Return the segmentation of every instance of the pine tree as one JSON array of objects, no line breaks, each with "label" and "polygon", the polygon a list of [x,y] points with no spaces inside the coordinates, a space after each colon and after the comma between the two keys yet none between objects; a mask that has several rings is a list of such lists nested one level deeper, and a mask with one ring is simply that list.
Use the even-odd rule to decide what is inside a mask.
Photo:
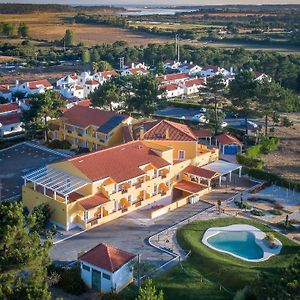
[{"label": "pine tree", "polygon": [[52,296],[49,292],[46,280],[47,276],[47,266],[51,263],[48,254],[50,247],[50,242],[47,241],[42,244],[38,233],[30,230],[34,224],[34,220],[30,218],[26,219],[23,213],[23,208],[22,203],[13,202],[15,203],[6,203],[0,204],[0,299],[15,300],[20,299],[24,300],[41,299],[48,300]]},{"label": "pine tree", "polygon": [[164,299],[163,292],[161,291],[157,291],[156,287],[154,286],[152,281],[151,279],[147,279],[144,284],[144,285],[139,291],[139,292],[138,296],[136,300],[162,300]]},{"label": "pine tree", "polygon": [[91,60],[90,53],[88,50],[83,50],[82,55],[82,60],[83,64],[87,64],[90,63]]},{"label": "pine tree", "polygon": [[67,29],[65,33],[64,40],[65,45],[68,46],[73,46],[75,43],[75,35],[73,31],[74,30],[68,29]]}]

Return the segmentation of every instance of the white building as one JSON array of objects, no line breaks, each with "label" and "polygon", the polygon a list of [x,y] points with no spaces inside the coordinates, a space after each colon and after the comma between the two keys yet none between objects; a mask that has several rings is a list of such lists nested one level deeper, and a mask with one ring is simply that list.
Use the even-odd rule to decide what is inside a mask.
[{"label": "white building", "polygon": [[209,66],[202,68],[201,72],[200,72],[202,77],[208,77],[217,75],[220,71],[220,68],[217,66]]},{"label": "white building", "polygon": [[186,61],[186,63],[182,65],[178,68],[180,72],[186,73],[190,76],[195,76],[200,74],[202,69],[199,65],[193,64],[193,62],[187,63]]},{"label": "white building", "polygon": [[7,103],[5,104],[0,104],[0,136],[3,136],[22,131],[23,130],[22,126],[21,117],[21,111],[18,104],[16,103]]},{"label": "white building", "polygon": [[187,80],[191,78],[190,77],[188,74],[184,73],[173,73],[175,74],[170,74],[159,76],[157,76],[158,81],[162,84],[177,84],[182,83]]},{"label": "white building", "polygon": [[165,69],[174,70],[178,70],[178,69],[181,64],[181,63],[175,60],[166,60],[164,63],[164,67]]},{"label": "white building", "polygon": [[93,80],[93,76],[89,73],[91,72],[82,72],[79,77],[78,84],[82,87],[84,86],[85,82],[89,80]]},{"label": "white building", "polygon": [[11,101],[12,97],[12,94],[8,85],[0,85],[0,97],[2,97],[9,101]]},{"label": "white building", "polygon": [[11,91],[14,92],[22,92],[27,96],[31,94],[43,94],[47,90],[53,89],[53,87],[51,83],[47,80],[43,79],[45,80],[40,80],[28,82],[26,82],[22,84],[18,84],[18,82],[16,82],[16,87],[12,88]]},{"label": "white building", "polygon": [[124,65],[124,69],[141,69],[139,68],[146,70],[148,69],[148,67],[144,62],[140,63],[142,62],[128,62]]},{"label": "white building", "polygon": [[93,75],[93,79],[97,81],[101,84],[102,84],[106,81],[118,75],[116,71],[114,70],[112,70],[110,71],[97,72]]},{"label": "white building", "polygon": [[167,99],[181,97],[184,95],[184,89],[178,85],[174,84],[165,84],[167,85],[162,85],[161,88],[165,90],[165,96]]},{"label": "white building", "polygon": [[56,86],[59,88],[63,88],[70,85],[78,84],[79,78],[80,77],[76,74],[72,74],[74,75],[68,75],[60,79],[56,82]]},{"label": "white building", "polygon": [[97,291],[106,292],[114,291],[118,293],[133,281],[133,266],[136,255],[111,246],[106,244],[101,243],[85,253],[80,255],[78,259],[79,259],[81,271],[81,276],[86,285]]},{"label": "white building", "polygon": [[84,94],[84,98],[88,97],[89,94],[93,92],[94,92],[94,90],[98,88],[100,84],[98,81],[94,80],[87,80],[85,83],[84,88],[83,86]]},{"label": "white building", "polygon": [[137,75],[141,76],[143,75],[147,75],[148,73],[148,71],[142,68],[128,68],[130,69],[126,69],[121,72],[121,76],[126,76]]},{"label": "white building", "polygon": [[84,93],[84,88],[81,86],[77,84],[71,84],[60,88],[59,91],[62,96],[68,99],[72,98],[76,98],[83,99],[85,98]]},{"label": "white building", "polygon": [[260,81],[267,80],[267,81],[271,82],[272,79],[266,74],[265,73],[255,72],[255,79],[256,81]]},{"label": "white building", "polygon": [[187,80],[184,82],[179,84],[183,88],[184,94],[184,95],[188,96],[190,95],[199,93],[200,89],[205,86],[206,81],[205,77],[204,79],[200,78],[197,78],[193,79]]}]

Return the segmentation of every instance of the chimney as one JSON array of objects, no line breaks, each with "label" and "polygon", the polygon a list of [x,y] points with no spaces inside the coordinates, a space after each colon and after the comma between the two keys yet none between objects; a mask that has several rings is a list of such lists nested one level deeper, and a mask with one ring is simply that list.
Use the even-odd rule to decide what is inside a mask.
[{"label": "chimney", "polygon": [[140,129],[140,140],[143,140],[144,138],[144,126],[141,126]]},{"label": "chimney", "polygon": [[16,86],[19,86],[19,80],[16,80],[15,83]]},{"label": "chimney", "polygon": [[168,128],[166,129],[165,138],[168,140],[170,138],[169,133],[169,129]]}]

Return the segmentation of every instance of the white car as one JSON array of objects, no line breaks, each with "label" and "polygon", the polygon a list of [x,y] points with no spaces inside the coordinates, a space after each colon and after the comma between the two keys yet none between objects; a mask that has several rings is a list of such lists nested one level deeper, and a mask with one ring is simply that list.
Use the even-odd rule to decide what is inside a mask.
[{"label": "white car", "polygon": [[207,123],[209,122],[207,118],[204,114],[197,114],[193,116],[192,119],[192,120],[197,121],[201,123]]},{"label": "white car", "polygon": [[[247,124],[249,128],[253,128],[254,129],[258,128],[258,125],[254,122],[250,120],[247,120]],[[243,120],[240,122],[240,126],[245,127],[245,120]]]},{"label": "white car", "polygon": [[221,127],[224,128],[228,126],[228,123],[224,121],[223,123],[222,121]]}]

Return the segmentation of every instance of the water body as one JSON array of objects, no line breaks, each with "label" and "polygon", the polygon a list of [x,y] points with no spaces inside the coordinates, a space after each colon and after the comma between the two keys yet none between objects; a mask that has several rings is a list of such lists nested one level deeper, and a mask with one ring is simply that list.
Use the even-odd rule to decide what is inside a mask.
[{"label": "water body", "polygon": [[138,16],[157,15],[174,15],[177,13],[187,12],[196,11],[193,9],[181,9],[163,8],[127,8],[130,10],[126,12],[123,12],[119,13],[123,15],[134,16]]},{"label": "water body", "polygon": [[239,232],[233,231],[222,231],[211,237],[207,239],[207,242],[215,248],[220,250],[225,251],[249,260],[256,259],[260,259],[263,257],[264,253],[261,247],[256,243],[254,234],[250,232],[243,231]]}]

